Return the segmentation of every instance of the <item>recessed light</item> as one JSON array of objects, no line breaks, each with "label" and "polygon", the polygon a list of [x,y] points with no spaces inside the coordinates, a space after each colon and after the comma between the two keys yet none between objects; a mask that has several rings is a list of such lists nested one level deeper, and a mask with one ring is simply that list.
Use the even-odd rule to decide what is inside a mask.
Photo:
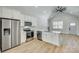
[{"label": "recessed light", "polygon": [[36,8],[38,8],[38,6],[33,6]]}]

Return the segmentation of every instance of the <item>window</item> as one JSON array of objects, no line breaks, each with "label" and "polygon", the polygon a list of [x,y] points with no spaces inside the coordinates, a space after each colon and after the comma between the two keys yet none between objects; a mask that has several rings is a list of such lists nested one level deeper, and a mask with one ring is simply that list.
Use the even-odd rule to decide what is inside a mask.
[{"label": "window", "polygon": [[70,23],[70,26],[76,26],[76,23]]},{"label": "window", "polygon": [[63,29],[63,21],[54,21],[53,24],[53,29]]}]

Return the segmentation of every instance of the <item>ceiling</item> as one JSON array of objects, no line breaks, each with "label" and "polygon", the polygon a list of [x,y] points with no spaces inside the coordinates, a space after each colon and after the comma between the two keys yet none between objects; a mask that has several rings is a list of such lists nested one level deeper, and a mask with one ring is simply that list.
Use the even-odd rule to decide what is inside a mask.
[{"label": "ceiling", "polygon": [[51,6],[41,6],[43,7],[39,6],[40,7],[36,6],[13,6],[15,7],[11,6],[13,7],[9,6],[8,7],[8,8],[12,8],[20,11],[24,14],[33,16],[37,16],[40,17],[40,15],[43,15],[47,13],[48,14],[52,11],[53,7]]},{"label": "ceiling", "polygon": [[[56,12],[55,11],[57,7],[58,6],[5,6],[5,7],[13,9],[18,10],[22,13],[26,15],[33,16],[38,18],[39,25],[42,25],[47,26],[48,20],[50,16],[54,16]],[[63,6],[67,8],[66,9],[64,12],[69,13],[73,15],[79,16],[79,6]]]},{"label": "ceiling", "polygon": [[[43,18],[47,18],[52,14],[50,13],[54,14],[55,12],[55,8],[58,6],[6,6],[6,7],[15,9],[20,11],[24,14],[38,17]],[[79,6],[64,6],[66,7],[66,11],[65,12],[79,16]]]}]

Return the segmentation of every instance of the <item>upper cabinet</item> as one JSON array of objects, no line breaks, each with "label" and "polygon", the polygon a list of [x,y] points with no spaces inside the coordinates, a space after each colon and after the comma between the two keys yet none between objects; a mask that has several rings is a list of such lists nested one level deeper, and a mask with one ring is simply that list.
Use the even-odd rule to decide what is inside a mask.
[{"label": "upper cabinet", "polygon": [[2,8],[0,6],[0,17],[2,17]]},{"label": "upper cabinet", "polygon": [[10,18],[15,19],[20,19],[21,12],[20,14],[20,12],[16,10],[3,7],[0,7],[0,17]]},{"label": "upper cabinet", "polygon": [[37,26],[37,20],[39,20],[35,17],[31,16],[26,16],[25,18],[25,22],[32,22],[32,26]]},{"label": "upper cabinet", "polygon": [[37,18],[33,18],[32,16],[31,20],[32,22],[32,26],[37,26]]},{"label": "upper cabinet", "polygon": [[18,10],[12,10],[12,14],[14,19],[21,19],[22,15],[21,14]]}]

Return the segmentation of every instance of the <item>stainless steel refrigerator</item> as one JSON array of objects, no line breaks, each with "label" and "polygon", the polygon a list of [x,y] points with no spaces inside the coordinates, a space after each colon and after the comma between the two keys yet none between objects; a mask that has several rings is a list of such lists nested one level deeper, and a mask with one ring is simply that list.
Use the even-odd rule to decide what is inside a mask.
[{"label": "stainless steel refrigerator", "polygon": [[6,19],[8,18],[4,19],[6,18],[1,18],[0,21],[0,34],[1,32],[0,38],[1,36],[0,41],[0,47],[1,51],[5,51],[6,50],[14,47],[19,45],[21,40],[20,39],[20,21],[19,20],[11,19]]},{"label": "stainless steel refrigerator", "polygon": [[11,48],[11,20],[2,19],[2,51],[3,51],[7,49]]}]

